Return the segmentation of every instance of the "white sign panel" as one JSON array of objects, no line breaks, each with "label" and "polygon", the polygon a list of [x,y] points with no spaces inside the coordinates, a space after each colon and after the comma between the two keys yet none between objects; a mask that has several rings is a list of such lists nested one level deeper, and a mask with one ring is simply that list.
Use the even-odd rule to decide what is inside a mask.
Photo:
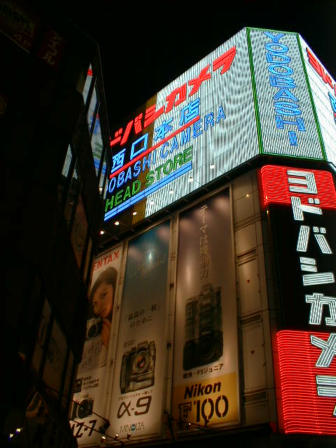
[{"label": "white sign panel", "polygon": [[165,333],[167,320],[167,278],[170,229],[170,223],[166,222],[157,226],[129,242],[123,292],[121,303],[120,319],[111,404],[109,434],[118,434],[119,440],[160,437],[163,418],[164,395],[167,348]]},{"label": "white sign panel", "polygon": [[105,209],[105,221],[113,219],[121,213],[131,208],[137,212],[137,220],[151,215],[259,154],[258,141],[246,30],[244,29],[195,65],[157,94],[141,113],[123,127],[116,131],[111,143],[113,153],[112,164]]},{"label": "white sign panel", "polygon": [[271,31],[255,29],[249,31],[252,50],[253,71],[257,96],[257,108],[259,117],[261,142],[264,153],[284,156],[323,159],[323,152],[320,143],[312,105],[306,80],[296,33],[288,33],[280,31]]},{"label": "white sign panel", "polygon": [[302,38],[300,36],[300,41],[309,81],[310,86],[317,114],[326,153],[327,159],[336,165],[336,84],[334,80]]}]

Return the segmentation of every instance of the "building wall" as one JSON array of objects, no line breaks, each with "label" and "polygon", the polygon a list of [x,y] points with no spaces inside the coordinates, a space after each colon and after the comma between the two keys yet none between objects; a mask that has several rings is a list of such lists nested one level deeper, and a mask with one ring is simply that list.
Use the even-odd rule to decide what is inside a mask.
[{"label": "building wall", "polygon": [[[186,442],[199,437],[212,437],[228,436],[234,429],[238,435],[243,430],[265,432],[269,435],[277,420],[271,339],[271,322],[274,311],[267,292],[262,223],[256,170],[252,169],[212,192],[201,196],[198,200],[171,214],[165,219],[158,222],[136,234],[125,238],[116,246],[105,244],[105,251],[98,255],[96,266],[102,269],[112,262],[111,254],[118,253],[122,259],[118,272],[118,280],[113,311],[108,360],[104,371],[97,372],[106,393],[98,398],[98,391],[88,390],[96,402],[90,415],[82,419],[77,415],[73,420],[73,429],[78,438],[79,445],[97,446],[101,444],[112,442],[116,434],[123,443],[144,443],[157,440]],[[232,232],[229,238],[233,253],[233,284],[234,292],[233,302],[236,309],[237,331],[229,337],[238,342],[239,402],[239,422],[221,426],[209,424],[209,430],[202,420],[199,426],[190,416],[191,430],[187,432],[177,416],[173,398],[176,393],[176,352],[184,341],[177,338],[177,328],[181,323],[177,314],[180,290],[188,280],[179,279],[178,269],[182,254],[179,239],[180,221],[188,211],[226,191],[230,191],[230,219],[232,223]],[[127,307],[128,316],[138,327],[137,333],[147,335],[146,340],[154,339],[157,351],[155,373],[156,378],[164,363],[164,382],[159,392],[156,379],[151,388],[139,390],[135,393],[120,394],[120,353],[125,352],[124,343],[133,333],[132,327],[125,333],[125,307]],[[144,318],[156,319],[154,313],[147,317],[146,294],[154,302],[158,300],[155,288],[158,281],[157,273],[149,274],[149,280],[153,285],[151,289],[145,288],[146,274],[131,273],[129,264],[137,249],[145,256],[147,249],[140,241],[152,238],[151,234],[165,223],[169,225],[169,255],[167,261],[167,280],[163,280],[166,274],[162,273],[160,288],[164,295],[165,318],[161,324],[161,331],[154,338],[151,326],[136,318],[132,311],[142,309]],[[104,439],[93,430],[89,438],[80,430],[80,426],[101,416],[109,422]],[[145,417],[138,417],[129,410],[130,415],[123,411],[129,400],[136,407],[133,395],[142,400],[151,395],[150,405]],[[135,277],[139,283],[134,297],[134,310],[130,305],[128,292]],[[156,426],[157,435],[146,434],[146,425],[150,426],[157,417],[162,422]],[[152,415],[151,409],[159,399],[162,407]],[[128,432],[124,429],[139,420],[138,426]],[[208,384],[212,374],[205,374],[202,384]],[[163,359],[159,358],[158,346],[164,347]],[[77,394],[79,402],[86,397],[85,392]],[[83,383],[83,373],[78,373],[77,379]],[[229,253],[222,253],[222,260],[230,257]],[[228,343],[228,338],[224,334],[224,348]],[[214,361],[207,365],[217,368]],[[146,273],[146,258],[142,268]],[[191,251],[199,251],[197,244]],[[141,429],[140,419],[144,425]]]},{"label": "building wall", "polygon": [[[2,194],[1,221],[1,242],[4,279],[2,333],[5,342],[2,375],[3,389],[1,403],[2,439],[6,444],[9,440],[23,446],[53,446],[71,446],[75,444],[67,419],[71,398],[73,376],[80,360],[86,328],[87,303],[87,290],[90,279],[91,266],[101,219],[104,178],[101,167],[106,166],[106,143],[109,135],[99,52],[96,43],[69,24],[52,17],[42,10],[33,11],[23,3],[5,2],[1,14],[0,48],[5,62],[2,72],[1,103],[2,140],[1,163]],[[87,116],[93,88],[83,96],[83,89],[89,66],[93,73],[97,100],[89,123]],[[101,163],[95,170],[92,134],[98,109],[100,118],[101,142],[99,155]],[[15,20],[28,22],[28,30],[34,30],[30,41],[17,40]]]}]

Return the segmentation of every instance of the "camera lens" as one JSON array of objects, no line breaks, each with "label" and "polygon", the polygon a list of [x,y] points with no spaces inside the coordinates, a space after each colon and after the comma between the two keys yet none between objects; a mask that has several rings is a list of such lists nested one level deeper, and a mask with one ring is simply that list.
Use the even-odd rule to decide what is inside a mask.
[{"label": "camera lens", "polygon": [[79,404],[78,411],[78,417],[80,418],[84,418],[92,414],[92,401],[90,400],[85,399]]},{"label": "camera lens", "polygon": [[143,371],[146,367],[148,363],[148,354],[146,351],[142,351],[138,353],[134,360],[133,365],[133,371],[135,372],[139,372]]},{"label": "camera lens", "polygon": [[220,357],[222,353],[222,334],[219,332],[211,332],[210,334],[204,335],[199,338],[199,346],[198,344],[199,351],[199,355],[200,365],[208,364],[208,363],[212,362]]},{"label": "camera lens", "polygon": [[88,338],[92,338],[98,336],[101,332],[102,326],[102,322],[99,320],[97,320],[90,326],[87,333],[88,337]]}]

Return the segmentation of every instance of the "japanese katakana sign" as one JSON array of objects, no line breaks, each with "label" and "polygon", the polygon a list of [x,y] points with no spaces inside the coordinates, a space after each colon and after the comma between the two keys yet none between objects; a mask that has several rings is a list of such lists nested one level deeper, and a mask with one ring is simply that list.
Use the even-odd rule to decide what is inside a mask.
[{"label": "japanese katakana sign", "polygon": [[336,110],[335,83],[297,33],[247,28],[242,30],[160,91],[141,108],[121,127],[113,131],[110,143],[112,150],[112,164],[106,189],[105,222],[121,216],[130,225],[154,214],[238,167],[262,154],[311,159],[336,161],[333,138],[336,134],[335,116]]},{"label": "japanese katakana sign", "polygon": [[280,166],[266,165],[260,171],[261,199],[263,209],[267,210],[270,220],[273,238],[273,251],[277,284],[279,289],[279,310],[278,331],[275,338],[276,369],[278,378],[280,427],[285,433],[298,432],[325,434],[336,434],[336,348],[336,293],[335,264],[336,234],[335,228],[336,208],[336,193],[332,174],[328,171]]}]

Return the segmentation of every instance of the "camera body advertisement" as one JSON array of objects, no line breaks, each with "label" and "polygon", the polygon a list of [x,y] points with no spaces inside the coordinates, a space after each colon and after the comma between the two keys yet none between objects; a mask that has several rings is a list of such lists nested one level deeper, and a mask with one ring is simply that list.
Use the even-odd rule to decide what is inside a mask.
[{"label": "camera body advertisement", "polygon": [[82,361],[79,365],[74,387],[73,406],[70,417],[72,429],[79,445],[92,445],[100,443],[101,435],[107,427],[107,422],[104,417],[106,402],[105,398],[107,383],[107,361],[108,349],[111,331],[112,315],[122,256],[122,246],[118,246],[98,257],[94,262],[92,280],[89,296],[89,317],[87,321],[86,338],[83,349]]},{"label": "camera body advertisement", "polygon": [[118,434],[120,439],[133,439],[157,437],[161,434],[163,415],[163,406],[166,371],[167,345],[166,341],[167,321],[167,284],[170,229],[170,222],[165,222],[130,241],[128,247],[124,287],[121,302],[119,332],[114,374],[112,397],[112,406],[110,418],[111,426],[108,432]]},{"label": "camera body advertisement", "polygon": [[178,429],[182,431],[201,426],[225,426],[239,423],[239,392],[236,294],[235,289],[235,272],[231,215],[230,193],[227,189],[188,211],[183,212],[180,216],[179,229],[179,243],[177,277],[174,370],[172,411],[174,420],[178,422]]}]

